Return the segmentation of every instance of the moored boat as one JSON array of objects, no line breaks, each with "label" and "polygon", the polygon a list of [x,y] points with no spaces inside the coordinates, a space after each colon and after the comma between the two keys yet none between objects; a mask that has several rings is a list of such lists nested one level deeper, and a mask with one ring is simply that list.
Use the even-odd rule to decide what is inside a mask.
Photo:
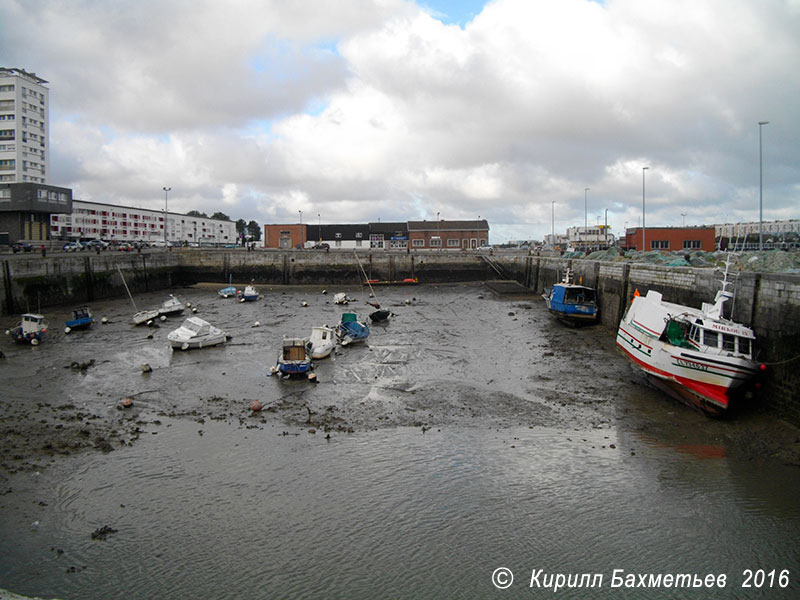
[{"label": "moored boat", "polygon": [[227,336],[224,331],[197,317],[188,317],[179,327],[168,334],[168,340],[172,348],[179,348],[183,350],[215,346],[226,342]]},{"label": "moored boat", "polygon": [[368,337],[370,333],[369,327],[364,323],[359,321],[356,313],[351,312],[342,314],[341,322],[337,325],[337,335],[342,346],[346,346],[352,343],[362,341]]},{"label": "moored boat", "polygon": [[84,306],[73,310],[72,318],[65,322],[65,333],[68,333],[73,330],[78,329],[85,329],[90,327],[94,321],[92,313],[89,308]]},{"label": "moored boat", "polygon": [[616,341],[617,346],[630,361],[648,375],[652,382],[672,396],[712,416],[724,415],[732,406],[753,395],[766,368],[753,360],[755,337],[750,328],[722,317],[723,305],[733,295],[724,288],[729,284],[725,281],[713,304],[705,303],[698,309],[664,301],[661,293],[650,289],[645,296],[639,295],[637,290],[619,325]]},{"label": "moored boat", "polygon": [[218,293],[221,297],[226,298],[237,295],[238,291],[236,287],[232,285],[232,274],[229,277],[229,284],[227,287],[219,289]]},{"label": "moored boat", "polygon": [[43,315],[32,313],[26,313],[21,316],[21,320],[18,326],[6,331],[6,334],[10,335],[16,342],[23,343],[29,343],[32,345],[38,345],[47,331],[48,324],[45,321]]},{"label": "moored boat", "polygon": [[587,324],[597,322],[598,308],[596,298],[596,293],[593,288],[573,283],[571,269],[566,269],[562,281],[555,284],[542,295],[548,309],[553,315],[565,322],[572,324]]},{"label": "moored boat", "polygon": [[307,375],[314,368],[307,347],[307,341],[302,338],[290,338],[284,337],[281,350],[279,351],[275,370],[285,376],[290,376]]},{"label": "moored boat", "polygon": [[259,294],[256,288],[252,285],[247,285],[242,291],[238,293],[238,298],[240,302],[244,302],[255,301],[259,299]]},{"label": "moored boat", "polygon": [[177,298],[170,294],[169,299],[165,300],[159,308],[157,309],[160,316],[167,316],[181,314],[184,310],[184,304]]},{"label": "moored boat", "polygon": [[328,357],[335,347],[336,341],[336,330],[327,326],[317,326],[312,328],[310,337],[307,346],[310,355],[312,359],[319,359]]}]

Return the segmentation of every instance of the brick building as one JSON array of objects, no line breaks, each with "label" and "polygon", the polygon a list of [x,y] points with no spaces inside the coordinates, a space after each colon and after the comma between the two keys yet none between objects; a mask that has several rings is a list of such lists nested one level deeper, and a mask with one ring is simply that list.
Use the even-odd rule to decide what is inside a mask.
[{"label": "brick building", "polygon": [[[715,250],[715,226],[698,226],[696,227],[647,227],[644,231],[644,239],[647,251],[654,250],[670,251],[687,250],[701,250],[710,252]],[[642,251],[643,231],[641,227],[627,229],[625,237],[625,248]]]}]

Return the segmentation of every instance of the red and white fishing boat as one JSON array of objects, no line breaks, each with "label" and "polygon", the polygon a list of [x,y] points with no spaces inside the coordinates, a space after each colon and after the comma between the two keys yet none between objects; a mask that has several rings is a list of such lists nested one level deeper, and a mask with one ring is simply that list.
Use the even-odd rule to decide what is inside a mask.
[{"label": "red and white fishing boat", "polygon": [[619,326],[616,341],[618,347],[632,362],[649,376],[652,382],[672,396],[697,408],[708,415],[717,416],[724,414],[742,399],[751,397],[766,367],[753,360],[755,336],[750,328],[722,317],[724,303],[734,295],[725,289],[729,284],[726,276],[713,304],[705,303],[698,309],[664,301],[661,293],[650,289],[644,297],[637,291]]}]

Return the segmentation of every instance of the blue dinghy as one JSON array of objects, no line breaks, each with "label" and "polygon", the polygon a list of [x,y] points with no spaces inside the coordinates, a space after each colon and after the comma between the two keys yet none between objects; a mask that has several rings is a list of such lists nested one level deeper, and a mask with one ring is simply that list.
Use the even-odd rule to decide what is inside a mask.
[{"label": "blue dinghy", "polygon": [[595,289],[585,286],[573,283],[571,270],[567,269],[562,281],[556,284],[542,296],[546,303],[547,307],[552,314],[563,321],[572,324],[588,324],[596,322],[598,315],[598,309]]}]

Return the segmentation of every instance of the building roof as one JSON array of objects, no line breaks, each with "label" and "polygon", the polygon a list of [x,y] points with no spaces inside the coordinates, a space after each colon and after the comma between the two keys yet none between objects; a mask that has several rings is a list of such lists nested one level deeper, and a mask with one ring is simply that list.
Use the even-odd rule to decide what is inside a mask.
[{"label": "building roof", "polygon": [[408,221],[408,231],[489,231],[489,226],[487,220],[483,219],[479,220],[451,221],[448,220],[432,221]]},{"label": "building roof", "polygon": [[370,222],[368,226],[371,233],[395,233],[400,232],[407,233],[408,229],[407,222]]}]

